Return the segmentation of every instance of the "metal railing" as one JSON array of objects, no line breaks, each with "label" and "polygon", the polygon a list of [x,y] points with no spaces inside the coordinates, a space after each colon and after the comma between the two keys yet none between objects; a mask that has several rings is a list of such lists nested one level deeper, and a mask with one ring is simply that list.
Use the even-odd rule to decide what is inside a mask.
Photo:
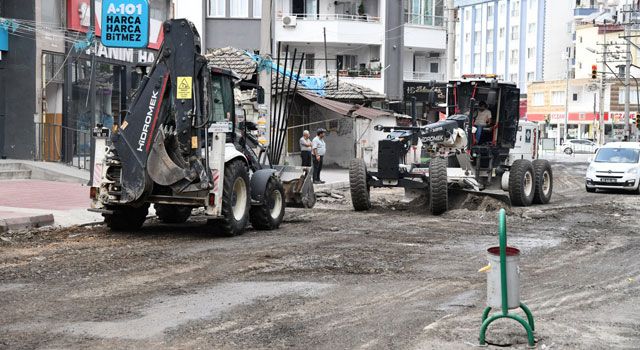
[{"label": "metal railing", "polygon": [[92,135],[91,130],[76,129],[58,124],[52,123],[35,123],[36,131],[36,146],[37,144],[36,160],[45,161],[59,162],[82,169],[89,169],[91,158],[91,141]]},{"label": "metal railing", "polygon": [[337,20],[346,21],[360,21],[378,23],[380,22],[380,17],[365,14],[365,15],[336,14],[301,14],[281,13],[283,14],[278,14],[277,19],[282,21],[282,18],[290,16],[295,17],[299,20],[320,21],[333,21]]},{"label": "metal railing", "polygon": [[446,18],[444,16],[426,15],[414,14],[410,13],[405,15],[405,23],[408,24],[413,25],[432,26],[436,26],[440,27],[444,26],[446,22],[445,23]]},{"label": "metal railing", "polygon": [[444,81],[445,77],[444,78],[444,73],[437,73],[417,71],[405,71],[403,75],[404,80],[429,80]]}]

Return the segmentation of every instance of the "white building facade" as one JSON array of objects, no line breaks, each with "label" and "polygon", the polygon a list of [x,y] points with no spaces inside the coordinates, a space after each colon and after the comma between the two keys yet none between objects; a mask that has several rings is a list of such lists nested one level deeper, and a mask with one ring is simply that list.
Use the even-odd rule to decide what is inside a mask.
[{"label": "white building facade", "polygon": [[458,16],[456,25],[455,52],[455,76],[466,74],[496,74],[505,80],[516,83],[524,95],[528,83],[535,81],[561,79],[566,77],[566,61],[562,62],[563,53],[572,47],[573,38],[572,32],[574,0],[457,0]]}]

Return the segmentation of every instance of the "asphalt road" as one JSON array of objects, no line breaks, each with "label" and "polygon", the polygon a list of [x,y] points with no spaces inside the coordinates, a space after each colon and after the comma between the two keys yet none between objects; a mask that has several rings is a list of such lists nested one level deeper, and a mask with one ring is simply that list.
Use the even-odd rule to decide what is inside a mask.
[{"label": "asphalt road", "polygon": [[[55,348],[162,348],[435,349],[468,349],[477,345],[481,314],[486,301],[486,275],[477,271],[486,264],[486,249],[497,244],[497,208],[507,207],[509,243],[521,249],[521,299],[529,305],[535,317],[538,348],[567,349],[637,348],[640,341],[640,257],[638,195],[585,193],[581,177],[587,165],[576,163],[555,163],[555,194],[550,205],[516,209],[490,197],[466,195],[456,197],[454,209],[439,217],[431,216],[423,206],[399,203],[400,191],[375,191],[373,211],[352,212],[347,192],[345,199],[323,198],[314,210],[290,209],[280,230],[266,232],[249,229],[242,237],[226,238],[214,236],[201,218],[175,227],[150,220],[140,232],[113,233],[102,227],[39,231],[0,236],[0,348],[14,349]],[[486,337],[490,343],[526,348],[525,331],[514,321],[500,320],[490,327]]]}]

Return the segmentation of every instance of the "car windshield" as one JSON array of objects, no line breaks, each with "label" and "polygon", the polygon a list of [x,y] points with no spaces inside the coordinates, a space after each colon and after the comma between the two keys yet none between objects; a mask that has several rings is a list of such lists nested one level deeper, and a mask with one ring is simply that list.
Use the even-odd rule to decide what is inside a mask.
[{"label": "car windshield", "polygon": [[640,150],[636,149],[626,148],[603,148],[599,150],[594,162],[613,163],[637,163],[639,159],[640,155]]}]

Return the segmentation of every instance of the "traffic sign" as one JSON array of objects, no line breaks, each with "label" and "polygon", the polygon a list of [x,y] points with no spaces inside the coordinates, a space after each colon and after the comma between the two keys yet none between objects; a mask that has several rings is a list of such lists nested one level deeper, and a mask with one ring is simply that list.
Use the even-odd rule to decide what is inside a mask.
[{"label": "traffic sign", "polygon": [[102,0],[102,19],[101,23],[102,27],[101,41],[104,46],[111,47],[136,48],[143,48],[147,46],[149,37],[149,5],[147,0]]}]

